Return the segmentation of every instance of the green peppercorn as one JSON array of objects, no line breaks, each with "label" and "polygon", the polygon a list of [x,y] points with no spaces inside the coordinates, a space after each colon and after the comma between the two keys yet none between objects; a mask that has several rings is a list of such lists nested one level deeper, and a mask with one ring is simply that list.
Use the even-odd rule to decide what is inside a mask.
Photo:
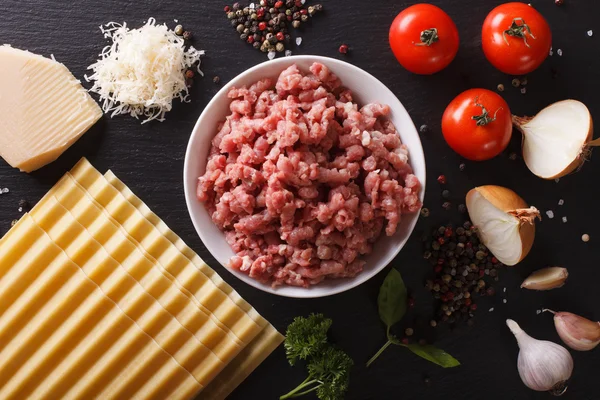
[{"label": "green peppercorn", "polygon": [[174,30],[175,34],[179,36],[183,35],[184,31],[184,29],[182,25],[177,25]]},{"label": "green peppercorn", "polygon": [[236,14],[234,12],[230,12],[227,14],[227,18],[231,20],[232,19],[234,18]]},{"label": "green peppercorn", "polygon": [[440,285],[436,283],[433,285],[433,289],[435,292],[439,292],[440,290]]},{"label": "green peppercorn", "polygon": [[237,33],[241,33],[243,32],[245,28],[243,24],[238,24],[240,25],[237,25],[236,30],[239,32]]}]

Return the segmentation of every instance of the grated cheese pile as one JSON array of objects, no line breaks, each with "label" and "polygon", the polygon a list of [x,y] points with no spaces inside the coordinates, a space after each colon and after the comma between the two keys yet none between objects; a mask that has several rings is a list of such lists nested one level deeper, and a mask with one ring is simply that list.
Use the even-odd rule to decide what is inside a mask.
[{"label": "grated cheese pile", "polygon": [[111,113],[111,117],[122,114],[129,114],[135,118],[146,117],[142,124],[153,120],[164,121],[165,113],[171,110],[173,99],[178,98],[183,102],[189,102],[189,94],[185,79],[185,71],[198,62],[198,73],[201,74],[199,62],[204,51],[189,47],[186,51],[184,39],[178,36],[164,24],[158,26],[151,17],[143,27],[129,30],[126,23],[120,24],[112,22],[100,27],[104,37],[112,40],[112,44],[104,48],[98,61],[87,68],[95,72],[90,76],[84,76],[88,82],[94,81],[91,91],[99,94],[104,112]]}]

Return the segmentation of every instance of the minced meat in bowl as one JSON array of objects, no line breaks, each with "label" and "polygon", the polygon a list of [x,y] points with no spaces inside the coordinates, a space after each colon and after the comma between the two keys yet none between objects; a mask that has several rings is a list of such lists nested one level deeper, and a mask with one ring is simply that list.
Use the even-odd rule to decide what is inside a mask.
[{"label": "minced meat in bowl", "polygon": [[[410,218],[409,234],[416,219],[415,214],[421,206],[421,189],[419,180],[408,163],[408,152],[389,117],[389,106],[372,103],[358,107],[351,91],[344,88],[338,78],[322,63],[304,64],[304,68],[290,65],[272,79],[260,79],[251,84],[229,88],[229,114],[215,132],[205,169],[197,184],[197,197],[205,206],[213,222],[224,232],[226,240],[236,254],[229,261],[229,267],[269,285],[289,285],[305,287],[326,281],[360,275],[373,249],[380,237],[395,236],[398,224]],[[417,153],[422,159],[422,149],[418,143]],[[408,235],[403,231],[405,238],[396,242],[401,246]]]}]

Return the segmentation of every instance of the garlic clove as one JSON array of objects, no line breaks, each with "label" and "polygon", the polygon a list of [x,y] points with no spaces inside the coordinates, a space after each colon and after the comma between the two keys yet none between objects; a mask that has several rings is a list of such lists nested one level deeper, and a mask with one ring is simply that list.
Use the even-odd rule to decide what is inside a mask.
[{"label": "garlic clove", "polygon": [[483,243],[499,261],[506,265],[511,266],[521,261],[529,252],[533,244],[535,233],[534,219],[539,217],[539,211],[533,207],[528,207],[524,200],[513,191],[504,187],[490,185],[474,188],[466,195],[466,203],[470,218],[478,230],[478,235]]},{"label": "garlic clove", "polygon": [[565,100],[553,104],[545,108],[532,118],[526,118],[513,116],[513,123],[523,134],[523,141],[522,145],[523,157],[528,168],[536,175],[545,179],[554,179],[566,175],[581,166],[585,160],[593,133],[593,123],[591,115],[587,107],[581,102],[574,100]]},{"label": "garlic clove", "polygon": [[517,364],[519,374],[524,384],[531,389],[537,391],[548,391],[552,394],[557,395],[561,395],[566,391],[568,379],[571,377],[573,369],[573,360],[568,350],[561,346],[553,342],[538,340],[530,336],[524,331],[520,327],[515,321],[509,319],[505,322],[517,340],[519,347],[519,352]]},{"label": "garlic clove", "polygon": [[547,309],[543,310],[554,314],[554,321],[557,332],[565,344],[572,349],[579,351],[588,351],[594,349],[600,342],[600,322],[595,322],[569,312],[556,312]]},{"label": "garlic clove", "polygon": [[563,287],[568,277],[568,272],[566,268],[558,267],[549,267],[538,270],[532,273],[529,277],[525,279],[521,285],[522,288],[533,290],[548,290]]}]

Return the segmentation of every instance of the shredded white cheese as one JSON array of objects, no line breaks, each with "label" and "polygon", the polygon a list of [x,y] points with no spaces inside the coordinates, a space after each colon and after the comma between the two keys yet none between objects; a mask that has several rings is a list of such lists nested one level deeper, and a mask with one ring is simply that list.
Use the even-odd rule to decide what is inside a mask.
[{"label": "shredded white cheese", "polygon": [[185,71],[198,62],[197,70],[200,75],[200,58],[205,52],[190,46],[186,51],[184,39],[178,36],[164,24],[157,25],[154,18],[149,18],[145,25],[137,29],[129,29],[126,23],[120,24],[112,22],[100,27],[104,37],[113,41],[100,52],[100,59],[89,67],[94,73],[90,76],[85,76],[87,81],[94,81],[91,91],[99,94],[104,112],[111,113],[111,117],[122,114],[129,114],[135,118],[146,117],[142,124],[153,120],[164,121],[165,113],[172,109],[172,100],[178,98],[183,102],[189,102],[189,94],[185,79]]}]

